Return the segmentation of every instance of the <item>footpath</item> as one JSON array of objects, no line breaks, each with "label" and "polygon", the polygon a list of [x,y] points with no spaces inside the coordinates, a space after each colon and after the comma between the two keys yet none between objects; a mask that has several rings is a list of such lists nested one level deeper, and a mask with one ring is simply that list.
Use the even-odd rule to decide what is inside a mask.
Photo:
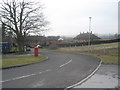
[{"label": "footpath", "polygon": [[118,74],[118,67],[119,69],[118,65],[106,64],[102,64],[98,71],[90,78],[86,81],[80,85],[79,85],[73,88],[118,88],[119,87],[120,88],[118,85],[119,85],[118,82],[120,79],[119,75]]}]

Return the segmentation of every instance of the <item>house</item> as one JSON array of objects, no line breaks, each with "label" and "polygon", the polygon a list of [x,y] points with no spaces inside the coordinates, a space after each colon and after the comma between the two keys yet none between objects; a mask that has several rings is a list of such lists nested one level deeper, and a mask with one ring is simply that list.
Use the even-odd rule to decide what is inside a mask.
[{"label": "house", "polygon": [[94,41],[95,40],[99,40],[100,38],[91,32],[92,33],[87,32],[87,33],[82,32],[84,33],[81,33],[75,37],[73,39],[74,42],[87,42],[89,40],[89,36],[90,36],[90,40]]}]

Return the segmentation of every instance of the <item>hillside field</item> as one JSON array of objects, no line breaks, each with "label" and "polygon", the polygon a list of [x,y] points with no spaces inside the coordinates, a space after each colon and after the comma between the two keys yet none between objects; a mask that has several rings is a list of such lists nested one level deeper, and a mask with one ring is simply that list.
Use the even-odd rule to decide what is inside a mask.
[{"label": "hillside field", "polygon": [[60,48],[56,51],[65,52],[72,53],[83,54],[96,56],[102,59],[103,63],[110,64],[118,64],[118,46],[120,43],[119,44],[117,43],[110,43],[108,44],[100,44],[96,45],[86,46],[72,47]]}]

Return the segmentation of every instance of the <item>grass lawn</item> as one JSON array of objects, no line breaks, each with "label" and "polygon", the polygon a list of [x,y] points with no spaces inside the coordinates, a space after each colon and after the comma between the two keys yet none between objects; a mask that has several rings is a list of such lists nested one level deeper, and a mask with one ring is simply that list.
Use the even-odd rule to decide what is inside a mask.
[{"label": "grass lawn", "polygon": [[0,67],[12,66],[13,65],[26,64],[36,62],[45,60],[46,59],[48,58],[45,56],[35,56],[37,57],[33,56],[23,56],[21,57],[7,58],[0,59]]},{"label": "grass lawn", "polygon": [[[103,63],[105,63],[109,64],[107,63],[112,64],[118,64],[118,43],[108,43],[110,44],[105,44],[91,45],[90,48],[87,46],[82,46],[74,47],[60,48],[56,50],[58,51],[71,53],[84,54],[96,56],[102,59]],[[89,50],[91,51],[88,51]]]},{"label": "grass lawn", "polygon": [[110,64],[118,64],[118,58],[119,57],[115,56],[103,55],[98,57],[102,58],[103,62],[103,63]]}]

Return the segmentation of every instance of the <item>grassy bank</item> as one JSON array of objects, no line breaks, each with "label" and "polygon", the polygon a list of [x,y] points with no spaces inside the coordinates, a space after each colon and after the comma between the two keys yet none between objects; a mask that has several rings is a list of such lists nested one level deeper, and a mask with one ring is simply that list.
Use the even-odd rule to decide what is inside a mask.
[{"label": "grassy bank", "polygon": [[0,59],[0,62],[3,64],[0,64],[1,66],[0,67],[3,67],[15,65],[26,64],[35,62],[42,61],[48,58],[45,56],[36,56],[38,57],[32,56],[23,56],[21,57],[7,58]]},{"label": "grassy bank", "polygon": [[103,60],[103,63],[116,64],[118,64],[118,43],[108,43],[110,44],[105,44],[91,45],[90,47],[86,46],[73,47],[61,48],[60,48],[56,51],[67,52],[71,53],[84,54],[91,55],[99,57]]}]

